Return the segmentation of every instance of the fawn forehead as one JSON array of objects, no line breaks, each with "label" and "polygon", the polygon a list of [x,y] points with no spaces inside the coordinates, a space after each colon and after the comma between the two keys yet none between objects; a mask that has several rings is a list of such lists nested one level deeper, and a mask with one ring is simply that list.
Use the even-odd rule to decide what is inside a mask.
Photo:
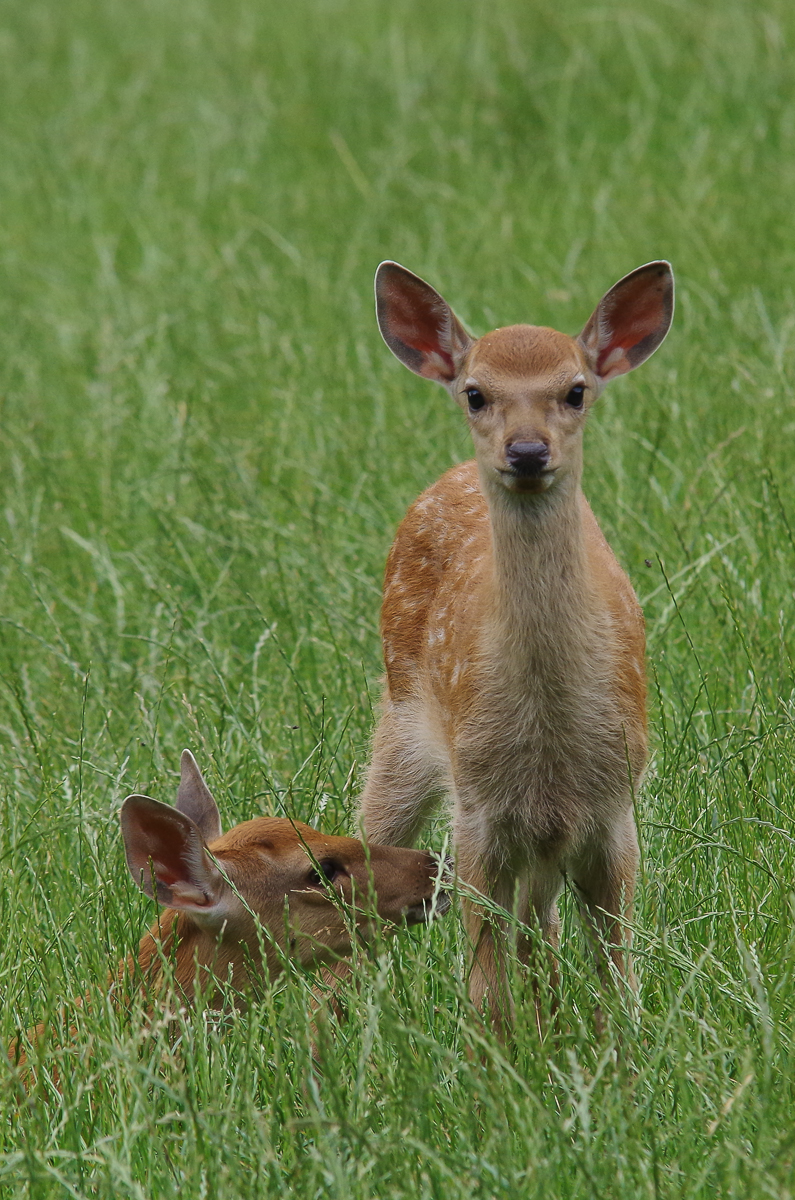
[{"label": "fawn forehead", "polygon": [[210,849],[220,854],[242,854],[249,851],[264,852],[272,857],[288,859],[296,858],[302,862],[312,856],[319,859],[331,855],[335,855],[350,861],[363,856],[363,848],[360,843],[353,839],[324,834],[302,822],[284,818],[262,817],[249,820],[236,826],[210,844]]},{"label": "fawn forehead", "polygon": [[265,850],[275,854],[291,851],[305,842],[310,845],[319,838],[317,831],[301,822],[275,817],[261,817],[248,820],[237,825],[209,844],[212,851],[225,852],[254,848]]},{"label": "fawn forehead", "polygon": [[475,377],[486,386],[490,383],[498,384],[507,378],[526,383],[532,380],[547,386],[565,386],[571,377],[586,370],[587,364],[583,351],[574,339],[554,329],[529,325],[516,325],[498,329],[480,338],[471,349],[464,368],[466,374]]}]

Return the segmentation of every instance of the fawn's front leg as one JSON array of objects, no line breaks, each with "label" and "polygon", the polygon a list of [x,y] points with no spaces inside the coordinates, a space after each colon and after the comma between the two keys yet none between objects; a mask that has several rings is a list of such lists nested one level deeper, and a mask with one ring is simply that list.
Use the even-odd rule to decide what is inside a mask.
[{"label": "fawn's front leg", "polygon": [[442,771],[426,742],[419,717],[406,705],[387,701],[375,732],[372,757],[360,803],[360,823],[368,841],[391,846],[413,846],[422,826],[440,793]]}]

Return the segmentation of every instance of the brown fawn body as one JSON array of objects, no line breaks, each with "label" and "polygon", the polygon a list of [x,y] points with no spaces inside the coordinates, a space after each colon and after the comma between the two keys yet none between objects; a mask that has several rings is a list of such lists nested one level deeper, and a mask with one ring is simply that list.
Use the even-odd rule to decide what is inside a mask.
[{"label": "brown fawn body", "polygon": [[[580,487],[584,416],[607,380],[638,365],[660,344],[671,322],[673,294],[669,264],[657,262],[633,272],[607,293],[577,340],[547,328],[514,325],[471,340],[439,294],[396,263],[382,263],[376,278],[378,318],[386,343],[410,370],[444,384],[468,415],[478,459],[450,470],[415,502],[399,529],[386,566],[381,626],[387,683],[360,810],[367,838],[408,846],[440,794],[452,797],[454,846],[460,880],[539,928],[553,946],[558,938],[557,894],[568,876],[586,909],[597,952],[606,945],[618,971],[631,982],[628,927],[638,856],[632,793],[642,774],[647,750],[643,618],[633,590],[599,529]],[[479,1005],[487,994],[495,1016],[509,1010],[501,961],[504,929],[467,898],[464,913],[473,949],[471,996]]]},{"label": "brown fawn body", "polygon": [[[450,900],[439,888],[439,862],[425,852],[377,845],[364,846],[358,839],[328,835],[288,818],[258,817],[222,833],[218,808],[191,753],[185,749],[181,761],[181,780],[175,808],[138,794],[127,797],[120,813],[128,868],[139,887],[166,907],[141,940],[138,952],[118,968],[114,990],[123,996],[131,981],[144,982],[156,992],[163,981],[165,962],[182,999],[191,1004],[199,984],[211,1006],[219,999],[214,979],[223,981],[242,994],[254,981],[277,976],[288,958],[308,968],[338,961],[351,953],[351,934],[365,942],[380,928],[422,922],[446,911]],[[17,1042],[10,1049],[11,1060],[24,1067],[27,1057]],[[28,1038],[36,1043],[46,1032],[41,1025]]]}]

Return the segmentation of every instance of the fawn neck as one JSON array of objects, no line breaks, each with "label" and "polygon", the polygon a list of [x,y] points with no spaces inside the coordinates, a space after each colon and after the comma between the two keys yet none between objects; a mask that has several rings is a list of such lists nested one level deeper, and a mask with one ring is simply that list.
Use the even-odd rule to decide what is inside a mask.
[{"label": "fawn neck", "polygon": [[557,672],[565,661],[576,658],[595,632],[584,527],[585,503],[579,484],[579,473],[573,473],[554,488],[539,495],[523,496],[511,493],[482,474],[482,485],[490,513],[495,598],[492,627],[500,648],[515,668],[537,671],[542,662],[549,661]]},{"label": "fawn neck", "polygon": [[222,936],[215,936],[203,930],[184,913],[178,913],[172,909],[167,909],[141,939],[136,963],[131,956],[127,964],[127,970],[146,978],[157,990],[164,976],[164,961],[172,963],[174,981],[188,1003],[194,1001],[197,981],[206,980],[208,971],[218,979],[228,980],[233,987],[239,988],[243,986],[247,977],[245,966],[246,947],[238,941],[228,941]]}]

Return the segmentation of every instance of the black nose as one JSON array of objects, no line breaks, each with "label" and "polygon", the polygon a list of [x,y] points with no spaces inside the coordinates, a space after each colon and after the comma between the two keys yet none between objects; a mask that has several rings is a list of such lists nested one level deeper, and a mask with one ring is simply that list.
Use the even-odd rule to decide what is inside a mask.
[{"label": "black nose", "polygon": [[548,446],[543,442],[515,442],[507,445],[506,450],[506,459],[510,467],[519,475],[531,476],[539,474],[548,466],[550,455]]}]

